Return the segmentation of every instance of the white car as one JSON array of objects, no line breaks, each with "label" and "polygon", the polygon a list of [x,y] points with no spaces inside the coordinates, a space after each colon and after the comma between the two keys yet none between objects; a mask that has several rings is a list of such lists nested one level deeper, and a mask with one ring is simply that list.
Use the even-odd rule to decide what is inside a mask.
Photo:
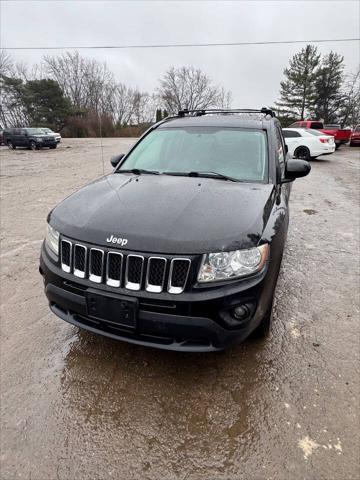
[{"label": "white car", "polygon": [[319,131],[314,129],[290,128],[283,128],[282,130],[289,153],[292,157],[306,159],[315,158],[321,155],[325,155],[333,153],[335,150],[335,142],[333,136],[326,135]]},{"label": "white car", "polygon": [[60,142],[62,138],[60,134],[60,133],[53,132],[51,129],[47,128],[42,128],[42,129],[45,134],[54,136],[57,143],[59,143]]}]

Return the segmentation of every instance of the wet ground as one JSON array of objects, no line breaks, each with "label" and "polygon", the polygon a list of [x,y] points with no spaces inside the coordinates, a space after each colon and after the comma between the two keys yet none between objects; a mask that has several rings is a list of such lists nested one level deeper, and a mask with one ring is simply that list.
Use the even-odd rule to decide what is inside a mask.
[{"label": "wet ground", "polygon": [[[49,313],[38,269],[38,258],[47,213],[59,200],[103,172],[99,140],[64,140],[57,150],[34,152],[1,148],[1,396],[1,479],[57,480],[104,479],[240,479],[249,480],[326,479],[347,480],[360,478],[359,401],[359,149],[344,147],[331,156],[312,162],[311,176],[296,181],[292,192],[289,237],[277,288],[274,324],[271,337],[264,342],[250,341],[221,354],[181,354],[133,346],[82,332]],[[110,171],[109,156],[126,150],[133,143],[132,139],[104,139],[105,171]]]}]

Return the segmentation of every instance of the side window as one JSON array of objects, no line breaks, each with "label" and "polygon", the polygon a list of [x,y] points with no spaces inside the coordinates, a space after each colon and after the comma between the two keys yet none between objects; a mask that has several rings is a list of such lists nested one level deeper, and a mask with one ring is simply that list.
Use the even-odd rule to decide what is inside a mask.
[{"label": "side window", "polygon": [[282,133],[284,138],[293,138],[302,136],[298,132],[290,130],[283,130]]},{"label": "side window", "polygon": [[311,127],[309,128],[314,129],[321,129],[323,128],[323,124],[320,122],[312,122],[311,125]]}]

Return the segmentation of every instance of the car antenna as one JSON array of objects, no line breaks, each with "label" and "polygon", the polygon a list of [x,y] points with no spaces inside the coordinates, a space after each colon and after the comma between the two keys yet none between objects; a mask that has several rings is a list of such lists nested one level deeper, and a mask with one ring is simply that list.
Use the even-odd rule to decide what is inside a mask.
[{"label": "car antenna", "polygon": [[100,141],[101,151],[101,156],[103,171],[103,175],[105,175],[104,157],[103,154],[103,147],[102,130],[102,121],[100,112],[98,112],[99,124]]}]

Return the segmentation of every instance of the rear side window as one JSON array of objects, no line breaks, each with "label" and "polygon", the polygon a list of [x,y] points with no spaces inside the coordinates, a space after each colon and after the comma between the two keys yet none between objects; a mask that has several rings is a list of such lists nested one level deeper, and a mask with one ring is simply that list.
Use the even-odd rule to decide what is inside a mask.
[{"label": "rear side window", "polygon": [[356,132],[360,132],[360,125],[358,125],[356,126],[354,131]]},{"label": "rear side window", "polygon": [[295,131],[288,130],[284,130],[282,131],[284,138],[290,138],[301,137],[300,133]]},{"label": "rear side window", "polygon": [[313,129],[318,129],[318,130],[323,128],[323,124],[320,122],[311,122],[311,124],[310,128]]}]

